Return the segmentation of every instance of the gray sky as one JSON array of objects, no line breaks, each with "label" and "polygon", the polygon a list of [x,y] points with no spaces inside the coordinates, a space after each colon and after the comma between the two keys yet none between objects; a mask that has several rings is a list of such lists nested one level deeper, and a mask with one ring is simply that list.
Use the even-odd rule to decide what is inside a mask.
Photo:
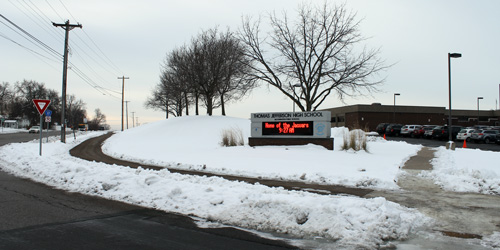
[{"label": "gray sky", "polygon": [[[215,27],[226,28],[236,31],[240,25],[242,16],[263,16],[262,27],[267,26],[266,13],[286,11],[289,16],[295,16],[297,7],[303,1],[291,0],[258,0],[246,1],[224,0],[197,0],[169,1],[141,0],[6,0],[0,2],[0,13],[58,52],[63,53],[64,29],[53,27],[50,21],[61,23],[68,19],[73,23],[80,22],[84,28],[70,31],[71,62],[92,80],[89,84],[70,69],[68,76],[68,94],[74,94],[87,104],[88,116],[93,117],[95,108],[100,108],[114,129],[120,129],[121,101],[121,80],[116,78],[123,75],[131,78],[125,81],[125,99],[129,101],[128,108],[131,128],[132,111],[144,123],[164,119],[165,113],[144,109],[144,103],[153,88],[159,81],[160,66],[169,51],[186,43],[201,31]],[[387,79],[378,92],[372,95],[344,100],[347,105],[379,102],[386,105],[393,105],[393,93],[400,93],[396,100],[397,105],[448,106],[448,75],[447,52],[462,52],[462,58],[452,60],[452,108],[457,109],[477,109],[477,96],[485,97],[480,102],[480,109],[496,109],[499,96],[500,72],[500,1],[492,0],[464,1],[460,0],[426,0],[412,1],[390,0],[353,0],[346,3],[348,8],[357,13],[357,18],[362,19],[361,32],[367,38],[366,45],[370,48],[381,48],[380,56],[393,66],[380,76]],[[13,84],[24,79],[43,82],[47,87],[61,92],[62,74],[62,63],[9,28],[1,18],[0,29],[0,81]],[[292,101],[283,98],[276,90],[263,85],[240,102],[230,104],[225,111],[230,116],[249,118],[252,112],[292,111]],[[336,107],[345,105],[332,94],[320,108]],[[19,46],[8,38],[44,56],[40,56]],[[214,111],[215,116],[221,114],[219,109]],[[345,1],[327,1],[333,3],[342,3]],[[99,91],[91,86],[97,84]],[[322,1],[309,1],[313,3],[322,3]]]}]

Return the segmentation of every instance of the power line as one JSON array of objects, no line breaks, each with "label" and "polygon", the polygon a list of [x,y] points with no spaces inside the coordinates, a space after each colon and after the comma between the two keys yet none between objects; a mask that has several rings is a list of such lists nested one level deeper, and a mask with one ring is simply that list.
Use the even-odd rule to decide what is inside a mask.
[{"label": "power line", "polygon": [[[97,88],[99,86],[95,82],[82,71],[73,64],[71,62],[70,64],[72,67],[72,71],[85,82],[90,86],[97,90],[99,92],[103,94],[105,94],[105,93]],[[40,56],[55,62],[59,63],[61,58],[59,58],[61,57],[55,58],[59,60],[54,60],[47,57],[21,44],[6,36],[7,35],[2,35],[4,38],[27,50]],[[2,23],[18,34],[26,39],[35,45],[42,49],[44,49],[45,48],[41,47],[21,34],[17,31],[10,27],[1,20],[0,21]],[[25,30],[19,27],[19,26],[15,24],[11,21],[7,19],[9,22],[11,24],[21,30],[23,31]],[[35,39],[35,41],[41,41],[30,34],[30,37]],[[113,94],[107,93],[111,96],[116,98],[118,97],[111,95]],[[3,15],[0,14],[2,18],[6,19]],[[57,53],[59,52],[55,52],[53,53]]]},{"label": "power line", "polygon": [[[93,46],[88,43],[79,35],[75,34],[80,42],[82,42],[97,58],[86,52],[87,51],[72,40],[72,45],[79,50],[74,50],[83,63],[90,72],[104,83],[108,83],[87,61],[85,58],[89,58],[93,61],[92,65],[96,64],[109,73],[122,72],[110,59],[89,35],[84,29],[83,31],[86,37],[91,42]],[[60,61],[63,55],[52,48],[27,31],[4,16],[0,15],[0,22],[19,35],[49,55]],[[13,5],[39,27],[43,30],[47,31],[41,24],[51,19],[34,3],[30,0],[24,0],[19,2],[19,6],[10,1]],[[103,87],[98,84],[87,74],[72,63],[69,63],[73,72],[87,84],[100,93],[119,99],[112,93],[119,93],[119,92]],[[25,46],[4,34],[3,33],[2,37],[38,56],[43,58],[50,59],[42,54],[26,46]],[[62,19],[58,11],[46,0],[45,2],[56,15]],[[59,2],[72,18],[76,19],[63,2]],[[54,33],[59,36],[60,34],[49,28],[49,32],[44,32],[50,34]],[[2,22],[2,18],[9,24]],[[20,6],[26,10],[24,10],[19,7]],[[58,38],[54,36],[52,38]]]},{"label": "power line", "polygon": [[45,1],[54,12],[61,20],[64,20],[64,18],[62,18],[59,14],[48,1],[49,0],[45,0]]},{"label": "power line", "polygon": [[[32,53],[36,55],[37,56],[42,57],[53,62],[59,63],[59,61],[57,61],[42,54],[27,47],[19,43],[5,35],[6,34],[0,33],[0,36],[11,42]],[[57,70],[57,69],[48,63],[44,61],[44,60],[40,58],[40,60],[41,60],[49,66]]]},{"label": "power line", "polygon": [[[117,71],[115,72],[109,72],[113,74],[118,73],[122,74],[120,73],[124,72],[116,66],[106,55],[95,42],[88,34],[84,29],[83,32],[86,36],[92,43],[97,49],[100,53],[102,55],[100,55],[92,48],[82,39],[80,38],[78,34],[76,34],[77,38],[78,38],[95,54],[102,59],[108,59],[106,60],[102,60],[109,66],[113,69]],[[74,20],[78,22],[79,21],[75,17],[64,4],[61,0],[60,1],[61,4],[67,12]],[[100,56],[104,56],[104,58]]]},{"label": "power line", "polygon": [[[2,23],[15,32],[35,45],[42,49],[47,51],[50,54],[55,55],[57,59],[59,59],[63,56],[61,54],[29,33],[17,25],[7,18],[1,14],[0,13],[0,17],[7,21],[10,24],[23,33],[24,34],[21,34],[17,31],[11,27],[0,20]],[[27,36],[32,39],[31,40],[26,37]]]},{"label": "power line", "polygon": [[[35,14],[32,15],[39,20],[41,21],[36,24],[48,33],[52,34],[54,35],[50,35],[55,38],[56,41],[62,37],[65,37],[53,29],[49,25],[51,22],[50,18],[44,16],[48,19],[45,20],[43,16],[42,18],[43,13],[37,6],[30,1],[28,2],[34,7],[31,7],[29,3],[24,0],[23,0],[24,4]],[[48,26],[45,28],[40,24],[44,24]]]},{"label": "power line", "polygon": [[71,13],[61,0],[59,0],[59,1],[64,8],[70,15],[76,22],[77,20]]},{"label": "power line", "polygon": [[[93,48],[77,33],[75,35],[87,48],[103,62],[109,67],[102,64],[87,53],[83,52],[105,70],[109,73],[113,75],[122,74],[123,71],[114,64],[113,62],[103,51],[91,37],[85,30],[82,30],[85,35],[88,39],[99,52],[99,53]],[[68,14],[78,23],[78,20],[71,12],[62,1],[59,1]],[[55,10],[53,6],[49,4],[47,0],[46,1],[47,3],[56,14],[60,17],[59,13]],[[85,51],[80,47],[72,40],[72,44],[78,47],[83,51]]]},{"label": "power line", "polygon": [[26,11],[28,11],[29,13],[29,9],[20,2],[19,1],[19,5],[23,7],[26,10],[25,12],[23,9],[22,9],[17,5],[13,2],[10,0],[9,1],[10,3],[20,11],[29,19],[36,25],[42,29],[47,33],[51,35],[53,38],[57,39],[59,39],[54,36],[54,32],[58,35],[54,30],[50,29],[49,30],[45,28],[40,24],[45,22],[41,22],[34,19],[33,18],[32,16],[33,16],[38,19],[35,15],[30,15],[26,12]]}]

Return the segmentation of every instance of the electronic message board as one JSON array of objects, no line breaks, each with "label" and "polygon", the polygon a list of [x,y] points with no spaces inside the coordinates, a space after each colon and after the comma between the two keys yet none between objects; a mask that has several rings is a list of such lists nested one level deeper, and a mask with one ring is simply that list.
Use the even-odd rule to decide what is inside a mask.
[{"label": "electronic message board", "polygon": [[303,136],[301,135],[309,136],[313,136],[313,121],[295,122],[278,122],[262,122],[262,135],[296,135]]},{"label": "electronic message board", "polygon": [[311,137],[318,138],[330,138],[331,134],[330,127],[331,113],[328,111],[313,111],[309,112],[291,112],[269,113],[251,113],[251,137],[256,138],[262,137],[269,138],[267,137],[282,138],[307,138]]}]

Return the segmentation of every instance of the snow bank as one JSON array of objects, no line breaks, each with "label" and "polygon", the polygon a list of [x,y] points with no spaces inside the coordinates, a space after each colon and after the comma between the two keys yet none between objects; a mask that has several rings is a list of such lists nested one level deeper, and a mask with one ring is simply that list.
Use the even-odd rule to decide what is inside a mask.
[{"label": "snow bank", "polygon": [[[182,169],[201,170],[209,172],[255,177],[274,178],[289,180],[296,180],[328,184],[335,184],[358,187],[364,187],[390,189],[399,189],[394,181],[399,173],[399,169],[408,159],[419,151],[422,146],[412,145],[402,142],[386,141],[381,138],[372,138],[368,143],[368,152],[340,151],[345,128],[338,128],[332,129],[332,135],[335,139],[335,151],[330,151],[320,146],[313,145],[301,146],[278,146],[248,147],[248,138],[250,131],[250,120],[246,119],[216,116],[207,116],[195,117],[191,116],[174,118],[142,126],[116,134],[106,141],[103,147],[105,153],[114,157],[148,164]],[[241,131],[245,139],[246,146],[232,147],[224,147],[220,146],[221,138],[221,132],[226,129],[237,129]]]},{"label": "snow bank", "polygon": [[[38,156],[38,142],[10,144],[0,148],[0,167],[4,170],[21,177],[28,178],[65,190],[102,197],[166,211],[192,215],[221,223],[253,229],[275,231],[306,238],[321,237],[336,241],[341,245],[374,248],[385,240],[403,239],[419,227],[426,225],[430,221],[415,210],[406,208],[382,198],[368,199],[339,196],[326,196],[296,191],[287,191],[281,188],[271,188],[258,184],[254,185],[238,182],[229,181],[216,177],[209,177],[190,176],[171,173],[166,170],[158,171],[139,169],[133,169],[126,167],[86,161],[72,157],[68,153],[70,149],[88,137],[100,135],[94,132],[74,140],[69,137],[65,145],[56,140],[44,144],[42,157]],[[304,151],[309,151],[311,147],[305,147]],[[313,147],[315,151],[324,151]],[[146,151],[150,148],[142,148]],[[240,162],[232,162],[236,165]]]},{"label": "snow bank", "polygon": [[483,151],[476,149],[466,149],[458,148],[454,151],[445,149],[445,147],[440,147],[435,153],[435,157],[431,163],[433,166],[433,171],[426,171],[421,174],[422,177],[431,178],[439,185],[448,190],[459,192],[476,192],[486,194],[500,195],[500,152]]}]

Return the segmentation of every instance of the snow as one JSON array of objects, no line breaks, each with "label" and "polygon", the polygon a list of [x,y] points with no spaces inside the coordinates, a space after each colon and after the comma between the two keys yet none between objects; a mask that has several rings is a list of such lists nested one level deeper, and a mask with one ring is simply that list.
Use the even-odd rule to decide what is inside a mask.
[{"label": "snow", "polygon": [[18,129],[5,127],[1,127],[3,128],[0,128],[0,134],[6,134],[17,133],[21,133],[26,132],[27,134],[28,130],[26,129]]},{"label": "snow", "polygon": [[[380,198],[367,199],[349,196],[315,194],[301,191],[288,191],[283,189],[226,180],[218,177],[207,177],[183,175],[170,172],[166,169],[159,171],[139,169],[82,160],[69,155],[70,149],[88,138],[99,136],[102,132],[77,133],[77,139],[68,136],[66,144],[60,143],[56,137],[43,144],[43,156],[38,155],[38,141],[8,144],[0,148],[0,168],[4,171],[50,185],[63,190],[97,196],[161,210],[193,216],[209,221],[256,230],[285,233],[293,237],[308,239],[323,238],[339,245],[360,248],[375,248],[388,240],[401,240],[418,231],[431,225],[432,220],[417,211]],[[107,140],[103,147],[106,153],[120,158],[162,166],[255,177],[276,178],[382,189],[399,189],[394,181],[402,171],[400,167],[412,156],[417,153],[421,146],[369,137],[368,152],[340,151],[346,129],[340,128],[332,129],[332,135],[335,139],[335,151],[330,151],[316,145],[249,147],[246,142],[250,131],[250,120],[236,118],[201,116],[174,118],[145,125],[117,133]],[[433,178],[442,185],[453,190],[464,191],[453,187],[453,182],[461,182],[457,186],[474,183],[480,179],[488,183],[489,190],[498,190],[499,178],[498,160],[500,153],[468,150],[447,151],[439,148],[433,163],[435,170],[422,174],[427,178]],[[222,130],[241,130],[246,146],[224,147],[220,145]],[[498,233],[486,239],[498,245]],[[485,192],[472,185],[466,191]],[[479,162],[474,158],[485,158]]]},{"label": "snow", "polygon": [[[316,145],[298,146],[270,146],[253,148],[247,145],[250,131],[250,120],[238,118],[201,116],[203,117],[182,117],[153,123],[120,133],[107,140],[103,148],[105,153],[114,157],[154,165],[184,169],[193,169],[216,173],[254,177],[276,178],[352,186],[391,189],[399,188],[394,181],[401,167],[408,158],[414,155],[420,150],[421,146],[412,145],[402,142],[389,142],[379,138],[373,138],[373,146],[369,143],[368,153],[364,151],[351,151],[345,152],[340,150],[343,139],[344,128],[332,129],[332,135],[335,139],[335,152]],[[240,147],[220,147],[222,130],[241,130],[246,146]]]},{"label": "snow", "polygon": [[431,163],[433,166],[433,171],[426,171],[420,174],[423,177],[430,178],[434,180],[436,184],[441,185],[444,189],[457,192],[471,192],[495,195],[500,195],[500,152],[483,151],[476,149],[456,149],[455,151],[447,150],[441,146],[436,152],[435,157]]}]

